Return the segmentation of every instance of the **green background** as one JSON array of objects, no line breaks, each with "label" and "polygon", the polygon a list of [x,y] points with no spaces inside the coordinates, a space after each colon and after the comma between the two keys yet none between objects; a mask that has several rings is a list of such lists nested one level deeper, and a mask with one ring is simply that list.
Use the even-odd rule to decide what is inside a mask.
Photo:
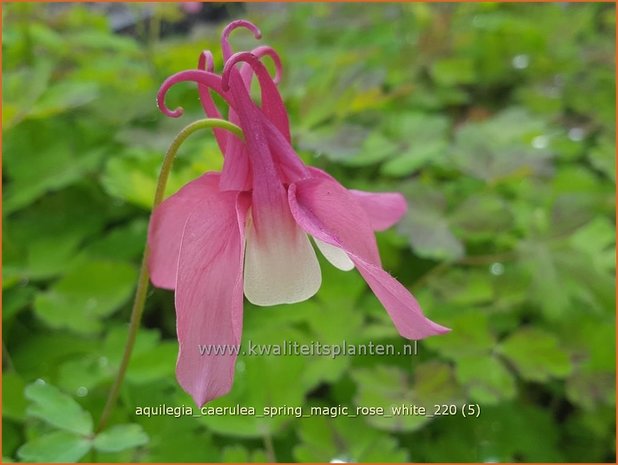
[{"label": "green background", "polygon": [[[481,416],[312,418],[200,417],[137,417],[136,406],[193,406],[173,375],[177,351],[172,293],[155,289],[149,293],[144,321],[112,425],[96,437],[92,434],[120,359],[157,173],[167,146],[181,127],[201,117],[195,87],[180,84],[168,96],[171,108],[182,103],[188,111],[179,121],[167,118],[157,111],[154,98],[161,81],[174,72],[195,67],[200,50],[212,49],[219,72],[222,66],[218,37],[227,20],[196,24],[188,34],[171,30],[184,16],[179,5],[127,5],[130,11],[154,13],[130,34],[113,34],[104,14],[79,5],[55,9],[42,4],[3,4],[3,455],[5,461],[334,461],[615,461],[615,10],[613,4],[282,4],[216,7],[231,18],[244,17],[261,26],[265,42],[278,50],[285,66],[281,90],[290,113],[294,145],[305,162],[324,168],[348,188],[403,191],[411,210],[397,226],[377,236],[385,268],[413,291],[429,317],[454,329],[451,334],[419,342],[419,355],[384,357],[239,357],[233,391],[210,405],[281,406],[362,406],[479,404]],[[297,305],[265,308],[245,304],[244,341],[279,343],[283,341],[405,344],[356,271],[344,273],[323,262],[323,286],[314,299]],[[169,194],[205,171],[221,169],[222,160],[212,136],[203,131],[183,145],[171,178]],[[234,49],[249,49],[259,44],[245,30],[233,35]]]}]

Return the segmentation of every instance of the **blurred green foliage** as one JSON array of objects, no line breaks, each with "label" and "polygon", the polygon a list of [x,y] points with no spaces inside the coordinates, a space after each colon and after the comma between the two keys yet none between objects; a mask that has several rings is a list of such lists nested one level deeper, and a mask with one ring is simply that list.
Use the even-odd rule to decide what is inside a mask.
[{"label": "blurred green foliage", "polygon": [[[179,20],[178,6],[157,4],[151,19],[129,35],[112,34],[106,17],[82,5],[53,10],[42,4],[5,4],[3,10],[3,454],[6,461],[354,461],[614,461],[615,397],[615,10],[613,4],[351,4],[248,5],[244,16],[260,25],[266,41],[281,53],[285,73],[281,88],[291,116],[294,144],[307,162],[326,169],[349,188],[403,191],[411,211],[395,229],[377,235],[385,267],[412,289],[429,317],[454,329],[450,334],[420,342],[418,356],[239,357],[233,392],[210,405],[217,406],[375,406],[479,403],[480,417],[444,416],[274,417],[135,416],[135,407],[193,405],[174,380],[176,350],[172,293],[153,289],[112,427],[94,436],[93,429],[118,366],[126,338],[129,304],[145,237],[157,172],[164,152],[177,130],[200,115],[194,87],[186,85],[170,91],[170,105],[183,104],[188,114],[179,121],[166,119],[154,106],[155,91],[167,75],[195,66],[201,49],[211,49],[220,68],[218,36],[223,24],[198,25],[192,33],[158,37],[160,22]],[[292,306],[257,309],[246,303],[243,341],[263,342],[388,343],[403,346],[385,312],[355,272],[343,273],[323,262],[324,284],[315,299]],[[205,134],[187,141],[174,169],[168,193],[205,171],[222,167],[213,137]],[[250,34],[239,32],[232,39],[239,49],[253,47]],[[153,6],[128,5],[135,11]]]}]

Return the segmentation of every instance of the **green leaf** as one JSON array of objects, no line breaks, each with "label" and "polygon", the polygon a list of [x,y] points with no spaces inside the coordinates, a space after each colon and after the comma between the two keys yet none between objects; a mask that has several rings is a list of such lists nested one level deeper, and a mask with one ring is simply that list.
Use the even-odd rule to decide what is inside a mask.
[{"label": "green leaf", "polygon": [[176,341],[173,342],[161,342],[151,350],[141,354],[135,354],[126,377],[131,381],[137,383],[141,383],[150,382],[157,379],[174,377],[176,362],[178,355],[178,345]]},{"label": "green leaf", "polygon": [[[421,454],[419,458],[426,462],[507,462],[519,459],[528,462],[538,461],[549,462],[560,462],[564,460],[558,441],[559,437],[555,421],[546,407],[541,408],[525,403],[514,401],[509,403],[503,402],[496,406],[481,406],[481,415],[477,418],[464,418],[460,415],[441,418],[441,427],[439,437],[425,443],[421,441],[414,446]],[[519,440],[513,441],[513,435],[516,430]],[[476,443],[476,447],[469,446]]]},{"label": "green leaf", "polygon": [[79,43],[82,47],[86,47],[90,49],[108,49],[118,53],[139,53],[139,45],[134,41],[127,37],[111,34],[106,30],[96,30],[89,28],[84,30],[70,31],[62,35],[71,43]]},{"label": "green leaf", "polygon": [[[29,338],[27,345],[20,345],[20,349],[11,354],[16,370],[26,379],[35,379],[43,374],[52,373],[63,362],[71,357],[84,357],[97,351],[99,346],[93,338],[77,337],[75,334],[61,331],[53,332],[46,330],[42,333],[37,333],[36,337]],[[45,353],[45,357],[40,356]]]},{"label": "green leaf", "polygon": [[474,63],[470,59],[463,57],[456,57],[439,60],[434,63],[431,69],[432,76],[439,85],[450,86],[458,84],[465,84],[474,82],[475,76],[475,68]]},{"label": "green leaf", "polygon": [[36,42],[44,44],[46,48],[55,53],[61,53],[65,51],[67,46],[67,42],[64,35],[56,31],[47,24],[32,22],[34,23],[28,24],[28,30]]},{"label": "green leaf", "polygon": [[24,287],[16,287],[3,292],[2,298],[3,302],[2,313],[3,322],[9,320],[25,308],[32,303],[35,292],[33,287],[26,286]]},{"label": "green leaf", "polygon": [[[68,392],[79,394],[84,388],[91,390],[106,380],[110,379],[117,373],[128,335],[127,327],[123,325],[111,328],[107,333],[103,342],[91,353],[64,361],[60,366],[58,372],[58,384]],[[173,378],[178,347],[175,341],[160,342],[158,331],[154,330],[140,329],[134,346],[132,359],[127,374],[127,380],[136,383],[146,383],[163,378]]]},{"label": "green leaf", "polygon": [[442,140],[437,140],[425,143],[421,141],[412,142],[412,146],[383,164],[380,171],[387,176],[400,177],[407,176],[413,173],[428,164],[433,160],[437,160],[447,152],[448,148],[446,141]]},{"label": "green leaf", "polygon": [[231,446],[228,446],[223,449],[221,458],[221,462],[226,463],[263,463],[270,462],[266,454],[263,450],[259,449],[251,451],[240,445],[235,445]]},{"label": "green leaf", "polygon": [[485,405],[496,404],[504,400],[509,400],[515,397],[517,392],[514,379],[512,375],[499,360],[492,356],[487,355],[482,357],[476,356],[458,358],[456,366],[456,378],[467,389],[471,399]]},{"label": "green leaf", "polygon": [[35,301],[35,313],[50,326],[56,328],[67,328],[80,333],[92,333],[101,330],[101,320],[115,311],[131,296],[137,274],[133,266],[127,263],[98,260],[88,260],[80,263],[71,269],[61,280],[56,283],[46,292],[38,295]]},{"label": "green leaf", "polygon": [[[595,216],[597,199],[588,192],[583,194],[571,192],[559,195],[556,199],[552,207],[551,214],[551,233],[557,236],[563,236],[571,233],[578,228],[589,222]],[[573,189],[572,184],[568,189]]]},{"label": "green leaf", "polygon": [[[26,206],[47,192],[58,190],[75,182],[96,169],[106,150],[98,140],[95,144],[89,122],[80,121],[74,122],[56,119],[42,121],[24,123],[7,133],[3,161],[10,181],[7,185],[4,194],[3,212],[10,213]],[[57,134],[73,133],[73,138],[57,137]],[[59,217],[67,215],[69,210]]]},{"label": "green leaf", "polygon": [[[193,462],[210,463],[221,462],[220,443],[215,444],[211,433],[205,430],[196,419],[190,416],[153,416],[149,417],[136,417],[141,423],[149,439],[148,446],[138,450],[143,463],[165,463],[169,462],[186,463]],[[131,386],[127,389],[135,400],[135,406],[156,405],[163,398],[170,395],[170,385],[175,383],[168,381]],[[175,387],[174,392],[180,391],[180,387]],[[220,441],[219,435],[215,441]],[[183,401],[186,406],[191,405]],[[193,413],[197,414],[196,408]]]},{"label": "green leaf", "polygon": [[[126,325],[115,325],[109,329],[105,337],[101,351],[101,355],[105,357],[110,364],[116,365],[120,363],[123,356],[125,346],[128,336],[128,331]],[[146,354],[157,347],[161,338],[159,330],[142,328],[138,332],[133,352],[135,356]]]},{"label": "green leaf", "polygon": [[59,387],[73,395],[82,396],[107,379],[111,378],[114,373],[104,357],[99,357],[86,356],[66,361],[59,366],[58,373],[57,383]]},{"label": "green leaf", "polygon": [[615,182],[616,165],[615,150],[615,144],[614,139],[606,136],[602,138],[597,146],[593,149],[589,151],[588,158],[594,167],[602,172],[610,179]]},{"label": "green leaf", "polygon": [[147,443],[149,438],[140,425],[136,424],[125,424],[123,425],[117,425],[113,426],[108,429],[103,431],[96,436],[93,443],[95,449],[102,452],[116,452],[141,446]]},{"label": "green leaf", "polygon": [[[409,376],[406,372],[395,367],[381,365],[371,368],[361,368],[352,370],[351,375],[357,385],[358,391],[354,401],[357,406],[383,407],[384,415],[372,415],[366,417],[366,421],[378,428],[393,431],[414,431],[419,429],[430,420],[436,405],[458,403],[461,396],[460,390],[455,380],[450,366],[440,362],[428,362],[415,366],[413,377]],[[411,411],[396,410],[404,406],[410,407],[411,405],[426,408],[425,415],[415,414]]]},{"label": "green leaf", "polygon": [[375,131],[371,132],[366,131],[368,135],[359,150],[354,153],[355,154],[341,161],[344,165],[356,167],[372,165],[386,159],[397,152],[398,146],[390,139],[379,132]]},{"label": "green leaf", "polygon": [[592,259],[595,267],[600,271],[612,275],[616,265],[615,246],[615,239],[616,233],[615,228],[612,223],[605,218],[597,217],[579,229],[569,238],[569,242],[576,248],[586,252]]},{"label": "green leaf", "polygon": [[414,251],[421,257],[443,260],[454,260],[464,256],[464,247],[461,241],[454,235],[444,214],[445,206],[445,199],[443,195],[429,186],[420,184],[410,184],[405,187],[405,196],[410,199],[410,207],[407,214],[397,227],[398,231],[407,236]]},{"label": "green leaf", "polygon": [[[292,331],[288,340],[304,344],[318,342],[323,345],[351,343],[359,338],[358,328],[362,326],[363,314],[351,304],[349,299],[363,290],[364,284],[361,278],[359,283],[353,273],[346,273],[334,268],[329,263],[323,263],[323,284],[315,299],[293,305],[295,311],[290,313],[287,305],[281,305],[264,308],[249,306],[246,314],[245,327],[259,327],[267,324],[275,334],[279,327],[281,334],[286,334],[291,325],[308,326],[309,332]],[[327,356],[302,357],[307,363],[298,383],[305,389],[310,389],[326,382],[334,382],[342,376],[350,363],[350,358],[346,356]],[[346,290],[345,299],[337,290],[340,284]],[[273,342],[279,345],[285,340],[273,337]],[[336,280],[336,276],[341,276],[341,281]],[[252,356],[248,361],[256,359]]]},{"label": "green leaf", "polygon": [[25,462],[38,463],[66,463],[77,462],[89,452],[92,445],[90,440],[64,431],[59,431],[38,437],[24,444],[18,451],[18,455],[21,460]]},{"label": "green leaf", "polygon": [[240,445],[236,445],[230,446],[224,448],[222,452],[222,462],[227,463],[245,463],[249,462],[249,451]]},{"label": "green leaf", "polygon": [[568,335],[567,340],[569,350],[578,361],[577,366],[582,370],[596,372],[610,372],[615,368],[616,362],[616,329],[614,325],[614,315],[610,314],[604,315],[596,315],[587,313],[580,315],[576,318],[569,319],[562,322],[559,333]]},{"label": "green leaf", "polygon": [[609,371],[605,372],[579,372],[575,373],[567,380],[566,387],[566,394],[568,399],[572,402],[590,411],[594,411],[605,404],[610,406],[615,404],[616,384],[615,374]]},{"label": "green leaf", "polygon": [[350,463],[373,462],[394,463],[407,462],[409,458],[407,451],[399,446],[395,438],[371,428],[360,418],[352,418],[345,416],[333,418],[326,416],[312,416],[303,420],[300,426],[299,431],[301,442],[293,449],[294,456],[297,462],[328,463],[337,460]]},{"label": "green leaf", "polygon": [[452,152],[455,163],[466,173],[484,181],[493,183],[512,178],[516,180],[522,178],[545,175],[549,174],[551,153],[548,149],[549,141],[548,136],[544,134],[545,128],[543,121],[536,119],[523,110],[516,108],[506,110],[489,120],[481,122],[469,122],[461,126],[456,134],[454,147]]},{"label": "green leaf", "polygon": [[83,82],[75,80],[59,82],[51,86],[41,97],[32,108],[29,114],[29,118],[49,118],[57,114],[88,104],[97,98],[99,93],[99,85],[93,82]]},{"label": "green leaf", "polygon": [[[102,181],[104,187],[109,194],[138,206],[149,210],[151,208],[163,157],[162,153],[141,149],[130,149],[107,161]],[[213,141],[201,144],[201,150],[194,149],[190,154],[190,159],[184,158],[179,159],[170,175],[166,190],[166,197],[177,191],[185,184],[207,171],[221,170],[222,159]],[[189,140],[186,145],[194,142]],[[182,148],[187,151],[187,146]],[[200,162],[200,158],[206,160]]]},{"label": "green leaf", "polygon": [[3,238],[3,246],[12,253],[6,257],[5,267],[9,269],[2,269],[5,279],[9,273],[20,279],[42,279],[52,277],[65,271],[75,256],[75,252],[82,241],[99,231],[105,223],[109,205],[98,189],[91,185],[76,186],[48,195],[34,206],[11,216],[11,220],[6,223]]},{"label": "green leaf", "polygon": [[547,317],[552,320],[556,320],[564,316],[570,306],[570,295],[565,290],[560,267],[556,261],[556,255],[546,242],[538,240],[528,240],[518,243],[518,253],[527,270],[532,282],[530,295],[534,301],[538,303]]},{"label": "green leaf", "polygon": [[571,374],[566,382],[566,396],[573,403],[588,411],[596,413],[601,407],[615,405],[615,364],[616,330],[613,315],[601,316],[588,313],[576,319],[570,319],[564,322],[561,328],[561,334],[568,334],[568,345],[573,359],[577,361]]},{"label": "green leaf", "polygon": [[[431,282],[430,281],[430,289],[436,293],[436,295],[454,305],[459,305],[467,307],[474,305],[491,302],[494,297],[494,290],[492,285],[492,281],[488,278],[488,271],[484,271],[452,269]],[[486,328],[485,318],[484,314],[476,313],[481,325]]]},{"label": "green leaf", "polygon": [[556,337],[538,328],[531,327],[520,330],[512,334],[498,346],[498,351],[511,362],[523,378],[531,381],[546,382],[553,377],[562,378],[567,376],[571,371],[572,367],[567,353],[560,348],[559,342]]},{"label": "green leaf", "polygon": [[145,245],[148,224],[145,219],[137,219],[122,227],[118,227],[108,233],[99,240],[93,242],[83,251],[88,255],[94,258],[102,258],[118,260],[131,260],[142,255]]},{"label": "green leaf", "polygon": [[455,360],[459,360],[460,358],[479,357],[490,352],[495,346],[495,338],[490,330],[488,320],[486,313],[478,311],[469,311],[453,317],[444,319],[441,323],[451,328],[451,332],[442,336],[433,338],[429,338],[423,341],[423,345],[431,349],[435,350],[443,356]]},{"label": "green leaf", "polygon": [[446,137],[448,126],[448,120],[441,116],[413,112],[401,114],[391,115],[388,119],[385,129],[392,139],[401,141],[400,145],[392,156],[381,168],[382,173],[388,176],[405,176],[432,162],[439,162],[447,152],[448,144]]},{"label": "green leaf", "polygon": [[27,117],[30,108],[33,104],[45,91],[48,86],[51,75],[53,71],[53,64],[51,60],[45,58],[35,61],[33,67],[23,67],[7,72],[3,83],[6,96],[3,100],[2,119],[4,129],[11,128],[22,120]]},{"label": "green leaf", "polygon": [[613,425],[615,422],[615,408],[596,409],[588,412],[581,412],[570,415],[564,426],[565,435],[567,440],[565,443],[565,455],[578,462],[590,461],[591,462],[602,462],[605,458],[607,454],[607,444],[612,444],[614,439],[613,430]]},{"label": "green leaf", "polygon": [[25,392],[26,396],[32,403],[27,410],[27,414],[45,421],[51,425],[63,430],[83,435],[88,435],[92,433],[93,429],[93,422],[90,413],[83,410],[81,406],[69,396],[61,392],[55,387],[46,383],[36,382],[27,386]]},{"label": "green leaf", "polygon": [[318,157],[323,155],[336,162],[361,166],[373,164],[387,157],[396,147],[378,132],[372,132],[366,128],[358,125],[347,124],[306,132],[300,140],[300,148],[315,153]]},{"label": "green leaf", "polygon": [[477,240],[490,240],[494,238],[496,234],[504,233],[512,227],[513,220],[508,205],[503,199],[496,195],[484,192],[466,197],[450,217],[450,222],[453,227],[461,229],[465,235],[464,237]]}]

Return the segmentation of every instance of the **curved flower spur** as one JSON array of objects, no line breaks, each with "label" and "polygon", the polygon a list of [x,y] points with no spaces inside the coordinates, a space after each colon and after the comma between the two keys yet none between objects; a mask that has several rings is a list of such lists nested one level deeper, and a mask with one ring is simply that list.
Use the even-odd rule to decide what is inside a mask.
[{"label": "curved flower spur", "polygon": [[[299,302],[314,296],[321,284],[320,267],[309,236],[328,261],[341,270],[357,269],[388,312],[400,334],[407,339],[418,339],[447,332],[446,328],[426,319],[411,293],[381,267],[374,231],[388,228],[402,217],[408,207],[399,193],[370,193],[346,189],[325,172],[304,165],[292,147],[287,113],[276,85],[281,73],[280,59],[272,48],[261,46],[250,52],[232,53],[228,39],[231,31],[239,27],[248,28],[258,39],[261,33],[251,22],[239,20],[228,25],[222,33],[222,47],[225,64],[221,75],[214,74],[212,54],[205,52],[199,58],[198,69],[177,73],[164,82],[158,94],[159,108],[168,116],[179,117],[183,109],[169,110],[163,102],[170,87],[181,81],[197,82],[201,103],[208,118],[222,118],[210,92],[218,93],[229,107],[228,121],[242,128],[244,139],[220,129],[213,129],[224,158],[223,171],[206,173],[183,187],[154,210],[147,237],[151,255],[148,263],[152,283],[158,287],[174,290],[179,344],[177,375],[179,382],[199,406],[227,393],[232,387],[236,354],[200,355],[199,344],[240,345],[243,319],[243,293],[251,303],[262,306]],[[252,102],[249,89],[254,75],[259,81],[262,104]],[[264,56],[271,56],[277,69],[274,80],[260,60]]]}]

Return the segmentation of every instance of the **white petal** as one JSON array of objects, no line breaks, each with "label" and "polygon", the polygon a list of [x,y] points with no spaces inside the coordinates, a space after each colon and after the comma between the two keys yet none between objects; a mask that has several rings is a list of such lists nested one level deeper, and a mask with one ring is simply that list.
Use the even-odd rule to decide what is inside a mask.
[{"label": "white petal", "polygon": [[316,255],[307,235],[295,225],[293,230],[283,230],[278,233],[272,233],[256,241],[254,225],[250,220],[247,225],[244,276],[244,293],[248,300],[255,305],[266,306],[288,303],[295,303],[309,299],[318,291],[321,284],[321,272]]},{"label": "white petal", "polygon": [[354,268],[354,264],[345,252],[340,248],[324,242],[314,237],[314,240],[318,248],[327,260],[333,265],[337,268],[345,271],[349,271]]}]

